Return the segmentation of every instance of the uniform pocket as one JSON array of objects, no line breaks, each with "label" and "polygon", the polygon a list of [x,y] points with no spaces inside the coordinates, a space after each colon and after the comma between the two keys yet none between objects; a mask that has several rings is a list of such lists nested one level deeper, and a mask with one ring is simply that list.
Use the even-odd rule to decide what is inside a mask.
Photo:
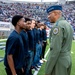
[{"label": "uniform pocket", "polygon": [[58,62],[62,65],[67,68],[72,64],[71,61],[71,57],[69,56],[65,56],[63,57],[59,57]]}]

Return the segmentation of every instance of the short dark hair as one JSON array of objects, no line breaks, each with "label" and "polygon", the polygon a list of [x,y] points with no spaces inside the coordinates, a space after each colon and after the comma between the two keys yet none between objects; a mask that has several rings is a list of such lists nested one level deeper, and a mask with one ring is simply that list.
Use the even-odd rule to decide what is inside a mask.
[{"label": "short dark hair", "polygon": [[12,22],[13,26],[16,26],[17,22],[22,18],[24,17],[20,15],[15,15],[14,17],[13,15]]},{"label": "short dark hair", "polygon": [[25,16],[25,22],[30,21],[32,20],[30,18],[26,18]]}]

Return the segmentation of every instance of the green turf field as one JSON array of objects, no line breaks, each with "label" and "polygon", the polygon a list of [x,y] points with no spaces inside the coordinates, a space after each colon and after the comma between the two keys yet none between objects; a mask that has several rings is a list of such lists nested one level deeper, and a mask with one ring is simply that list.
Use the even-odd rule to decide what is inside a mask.
[{"label": "green turf field", "polygon": [[0,50],[0,57],[4,57],[4,55],[5,51],[4,50]]},{"label": "green turf field", "polygon": [[[4,53],[5,51],[4,50],[0,50],[0,57],[4,57]],[[0,43],[5,42],[6,42],[6,39],[0,39]],[[0,45],[3,46],[5,46],[5,44]]]},{"label": "green turf field", "polygon": [[[6,75],[4,68],[3,62],[0,62],[0,75]],[[0,50],[0,57],[4,57],[5,51],[4,50]],[[5,42],[6,42],[6,39],[0,39],[0,43]],[[6,46],[4,44],[1,46]]]},{"label": "green turf field", "polygon": [[[75,71],[74,73],[75,67],[75,63],[74,65],[75,61],[75,41],[73,41],[72,46],[72,53],[73,51],[72,56],[72,62],[73,66],[72,64],[72,70],[71,75],[75,75]],[[0,62],[0,75],[6,75],[4,68],[3,62]],[[41,68],[38,74],[39,75],[45,75],[44,71],[45,73],[45,63],[44,63]],[[1,51],[3,50],[0,50],[0,57],[4,57],[4,51],[5,50]],[[47,51],[49,47],[49,46],[48,44],[46,50]]]}]

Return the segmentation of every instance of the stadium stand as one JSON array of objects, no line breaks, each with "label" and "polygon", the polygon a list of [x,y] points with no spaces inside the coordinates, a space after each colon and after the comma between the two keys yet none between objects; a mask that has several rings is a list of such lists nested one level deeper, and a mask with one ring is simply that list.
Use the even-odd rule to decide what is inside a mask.
[{"label": "stadium stand", "polygon": [[[49,20],[47,18],[46,8],[51,5],[53,4],[49,3],[7,3],[0,1],[0,21],[9,22],[10,22],[13,15],[20,14],[26,16],[24,17],[29,17],[37,19],[38,20],[45,21]],[[75,30],[75,3],[73,2],[69,4],[62,5],[63,7],[63,15],[65,18],[65,19],[69,21],[74,28]]]}]

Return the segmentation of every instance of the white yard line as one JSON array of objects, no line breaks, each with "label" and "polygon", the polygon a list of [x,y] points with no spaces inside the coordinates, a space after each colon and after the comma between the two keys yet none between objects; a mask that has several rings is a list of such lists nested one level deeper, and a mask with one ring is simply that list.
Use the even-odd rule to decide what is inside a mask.
[{"label": "white yard line", "polygon": [[2,57],[0,57],[0,62],[3,61],[4,58]]},{"label": "white yard line", "polygon": [[37,75],[39,71],[35,71],[33,75]]},{"label": "white yard line", "polygon": [[74,53],[72,52],[71,52],[72,54]]},{"label": "white yard line", "polygon": [[46,58],[48,53],[49,53],[50,48],[49,48],[45,55],[45,59]]},{"label": "white yard line", "polygon": [[72,41],[75,42],[75,40]]},{"label": "white yard line", "polygon": [[[50,48],[49,48],[45,55],[45,59],[46,58],[48,53],[49,53]],[[34,74],[32,75],[37,75],[40,69],[39,67],[39,70],[34,72]]]},{"label": "white yard line", "polygon": [[0,41],[6,41],[8,39],[0,39]]}]

